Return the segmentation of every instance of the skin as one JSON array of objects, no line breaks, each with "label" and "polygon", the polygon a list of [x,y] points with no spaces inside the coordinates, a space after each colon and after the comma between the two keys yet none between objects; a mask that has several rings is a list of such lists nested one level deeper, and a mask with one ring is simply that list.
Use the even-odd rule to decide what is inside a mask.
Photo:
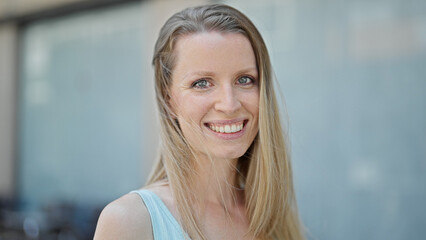
[{"label": "skin", "polygon": [[[212,158],[224,161],[238,158],[243,155],[251,144],[258,131],[257,125],[259,91],[257,81],[257,70],[255,58],[250,42],[243,35],[232,33],[223,34],[214,32],[185,36],[176,43],[177,62],[172,75],[173,82],[171,90],[172,109],[176,114],[184,135],[190,144],[197,152],[199,158],[206,158],[209,154]],[[205,124],[210,123],[220,123],[227,120],[236,120],[243,119],[248,120],[245,134],[240,138],[227,141],[217,137]]]},{"label": "skin", "polygon": [[[172,76],[171,97],[170,105],[176,116],[185,137],[194,150],[196,154],[194,184],[193,190],[198,199],[194,206],[199,216],[203,230],[208,239],[255,239],[245,234],[248,229],[248,220],[246,214],[244,192],[235,185],[237,160],[247,151],[258,131],[258,117],[259,95],[258,74],[254,52],[249,41],[244,35],[234,33],[204,32],[181,37],[176,43],[175,50],[177,58]],[[95,235],[95,239],[152,239],[152,234],[150,218],[143,201],[135,194],[128,194],[108,205],[101,214]],[[180,218],[172,197],[172,191],[167,183],[160,183],[147,188],[160,197],[175,218]],[[228,134],[217,134],[208,127],[210,124],[222,125],[229,122],[244,122],[244,128],[240,133]],[[223,210],[228,208],[229,216]]]}]

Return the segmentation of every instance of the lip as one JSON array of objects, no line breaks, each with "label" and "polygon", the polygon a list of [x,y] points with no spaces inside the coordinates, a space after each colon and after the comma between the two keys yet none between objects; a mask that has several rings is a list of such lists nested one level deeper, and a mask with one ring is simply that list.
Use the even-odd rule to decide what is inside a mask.
[{"label": "lip", "polygon": [[243,121],[246,123],[249,120],[246,118],[236,118],[238,119],[227,120],[223,120],[209,121],[204,123],[204,125],[209,124],[224,124],[222,125],[229,124],[227,125]]},{"label": "lip", "polygon": [[[247,127],[247,122],[248,124],[249,120],[244,118],[238,118],[240,119],[226,120],[213,121],[207,122],[203,124],[206,129],[215,136],[223,140],[234,140],[239,138],[244,135],[245,132]],[[208,124],[230,124],[240,122],[243,121],[243,127],[241,131],[233,133],[219,133],[215,131],[214,131],[208,127]]]}]

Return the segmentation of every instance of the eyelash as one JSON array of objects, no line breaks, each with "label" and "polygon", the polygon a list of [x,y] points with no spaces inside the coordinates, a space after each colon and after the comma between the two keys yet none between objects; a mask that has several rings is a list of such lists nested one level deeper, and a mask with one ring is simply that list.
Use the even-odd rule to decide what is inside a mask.
[{"label": "eyelash", "polygon": [[[197,80],[191,84],[191,88],[204,89],[210,86],[212,84],[206,79],[201,79]],[[255,83],[255,79],[253,77],[247,76],[242,76],[238,78],[236,82],[242,85],[243,86],[253,85]],[[248,83],[239,83],[239,80],[243,78],[246,78],[250,80]],[[206,82],[207,83],[205,84],[209,86],[203,86],[204,87],[197,86],[197,85],[202,82]]]},{"label": "eyelash", "polygon": [[197,85],[202,82],[206,82],[206,85],[211,85],[211,84],[208,80],[204,79],[201,79],[197,80],[191,84],[191,88],[203,89],[207,87],[209,86],[200,87],[198,86]]},{"label": "eyelash", "polygon": [[250,81],[251,82],[245,83],[239,83],[245,86],[254,84],[255,82],[254,78],[247,76],[242,76],[238,78],[237,81],[238,83],[240,79],[245,78],[249,79]]}]

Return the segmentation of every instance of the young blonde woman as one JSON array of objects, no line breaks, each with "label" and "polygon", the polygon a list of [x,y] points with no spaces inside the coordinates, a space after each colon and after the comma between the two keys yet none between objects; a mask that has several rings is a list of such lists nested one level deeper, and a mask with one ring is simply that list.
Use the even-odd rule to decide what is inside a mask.
[{"label": "young blonde woman", "polygon": [[173,15],[161,29],[155,48],[153,62],[155,69],[156,94],[161,124],[161,151],[147,185],[143,189],[132,192],[109,204],[103,211],[98,222],[95,239],[237,239],[304,239],[302,225],[299,219],[295,198],[289,157],[281,126],[273,84],[271,64],[265,44],[259,32],[249,19],[236,9],[225,5],[208,5],[186,9]]}]

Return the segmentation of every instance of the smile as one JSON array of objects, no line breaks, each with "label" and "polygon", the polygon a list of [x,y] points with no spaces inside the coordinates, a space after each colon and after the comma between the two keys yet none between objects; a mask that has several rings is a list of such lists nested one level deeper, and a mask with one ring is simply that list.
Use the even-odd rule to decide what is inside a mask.
[{"label": "smile", "polygon": [[206,123],[205,125],[213,131],[219,133],[228,133],[228,134],[232,133],[236,133],[241,131],[244,127],[246,121],[240,121],[236,122],[227,124],[211,123]]}]

